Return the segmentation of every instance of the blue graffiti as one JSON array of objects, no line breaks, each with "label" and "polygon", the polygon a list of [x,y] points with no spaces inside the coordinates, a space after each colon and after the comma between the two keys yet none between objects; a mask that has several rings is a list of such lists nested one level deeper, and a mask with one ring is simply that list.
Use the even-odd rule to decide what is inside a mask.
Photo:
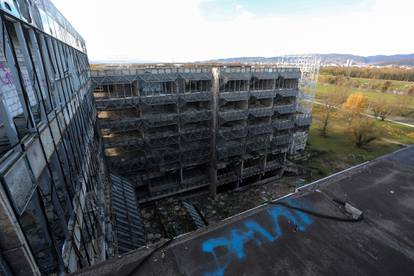
[{"label": "blue graffiti", "polygon": [[[232,261],[233,257],[240,262],[246,259],[245,244],[248,242],[252,242],[260,247],[265,243],[274,242],[283,235],[283,231],[280,225],[280,218],[284,218],[290,223],[294,225],[297,231],[304,232],[308,226],[313,223],[311,217],[303,212],[289,209],[279,205],[266,210],[270,217],[273,228],[270,232],[253,220],[247,220],[243,222],[243,226],[237,228],[231,229],[227,235],[210,239],[202,243],[202,251],[211,254],[214,260],[215,269],[210,271],[204,272],[204,276],[222,276]],[[226,250],[225,255],[220,258],[217,256],[216,249],[218,248],[222,248]],[[288,203],[293,206],[299,207],[299,203],[290,199]],[[300,203],[300,207],[302,207],[304,203]]]}]

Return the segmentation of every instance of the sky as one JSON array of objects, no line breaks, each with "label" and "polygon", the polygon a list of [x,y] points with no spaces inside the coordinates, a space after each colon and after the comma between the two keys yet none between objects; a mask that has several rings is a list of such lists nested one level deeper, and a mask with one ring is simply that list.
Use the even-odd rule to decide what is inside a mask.
[{"label": "sky", "polygon": [[335,53],[365,55],[414,53],[414,1],[410,0],[240,0],[118,0],[114,1],[102,0],[51,0],[85,39],[90,61],[105,60],[127,60],[177,62],[198,61],[221,58],[249,56],[259,56],[268,57],[288,54]]}]

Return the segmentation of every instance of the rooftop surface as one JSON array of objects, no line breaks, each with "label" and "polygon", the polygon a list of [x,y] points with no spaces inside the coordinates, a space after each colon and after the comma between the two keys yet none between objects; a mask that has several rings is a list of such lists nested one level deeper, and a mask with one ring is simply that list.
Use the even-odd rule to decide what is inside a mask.
[{"label": "rooftop surface", "polygon": [[[414,145],[391,154],[338,173],[301,188],[295,193],[243,213],[203,229],[189,233],[169,241],[163,241],[149,247],[145,247],[79,272],[78,275],[269,275],[281,274],[286,275],[414,275]],[[363,212],[362,220],[353,218],[342,203],[347,202]]]}]

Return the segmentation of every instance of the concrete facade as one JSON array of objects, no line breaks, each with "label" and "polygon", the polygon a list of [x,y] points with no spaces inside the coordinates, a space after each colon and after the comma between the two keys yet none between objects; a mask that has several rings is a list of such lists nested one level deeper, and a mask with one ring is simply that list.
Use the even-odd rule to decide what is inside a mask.
[{"label": "concrete facade", "polygon": [[283,165],[296,133],[306,133],[311,121],[309,114],[301,114],[298,110],[299,83],[302,72],[297,68],[282,68],[274,66],[234,66],[187,64],[185,65],[161,65],[112,68],[108,66],[98,67],[91,71],[92,81],[95,86],[94,94],[107,160],[111,173],[127,178],[136,185],[138,201],[145,202],[192,190],[209,189],[215,193],[251,184],[266,179],[279,178],[283,173]]}]

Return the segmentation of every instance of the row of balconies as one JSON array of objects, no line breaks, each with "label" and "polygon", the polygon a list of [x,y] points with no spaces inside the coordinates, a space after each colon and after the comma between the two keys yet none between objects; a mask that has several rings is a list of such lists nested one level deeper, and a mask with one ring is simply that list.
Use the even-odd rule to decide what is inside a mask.
[{"label": "row of balconies", "polygon": [[218,144],[216,148],[218,157],[220,160],[244,154],[246,151],[250,153],[255,152],[261,152],[265,153],[268,148],[271,151],[275,149],[283,147],[287,147],[291,144],[292,140],[292,134],[286,134],[284,135],[274,136],[270,141],[270,137],[266,138],[254,139],[248,140],[246,143],[234,141],[230,141],[223,143]]},{"label": "row of balconies", "polygon": [[278,130],[283,130],[292,129],[294,126],[294,120],[278,120],[270,124],[264,124],[249,126],[248,127],[240,126],[229,128],[220,128],[218,132],[219,136],[224,139],[228,140],[232,140],[247,137],[247,135],[251,136],[254,135],[269,134],[273,132],[274,128]]},{"label": "row of balconies", "polygon": [[[155,135],[147,136],[144,138],[132,138],[128,137],[122,138],[104,138],[104,144],[105,148],[122,147],[159,147],[166,146],[179,143],[179,133],[169,133],[168,135],[164,135],[163,136],[161,132],[159,135]],[[181,135],[183,142],[189,142],[201,140],[210,138],[210,129],[206,128],[202,129],[196,129],[191,131],[181,132]]]},{"label": "row of balconies", "polygon": [[296,104],[288,104],[286,105],[276,105],[272,107],[266,107],[252,108],[240,110],[219,111],[219,116],[222,120],[226,121],[230,121],[245,120],[247,119],[249,115],[256,117],[266,117],[271,116],[276,113],[282,115],[288,114],[292,114],[296,112]]},{"label": "row of balconies", "polygon": [[101,119],[100,124],[101,128],[105,129],[109,129],[113,131],[125,131],[129,129],[139,129],[141,128],[146,129],[155,127],[159,127],[171,125],[178,124],[180,119],[184,123],[198,122],[211,120],[211,112],[207,110],[203,111],[196,111],[181,113],[180,114],[174,113],[154,114],[146,115],[140,118],[127,118],[115,120],[111,120]]},{"label": "row of balconies", "polygon": [[297,97],[299,92],[298,89],[278,89],[274,90],[256,90],[248,91],[226,92],[220,92],[219,94],[219,98],[224,100],[228,102],[237,101],[245,101],[249,100],[250,97],[253,97],[257,99],[272,99],[278,97],[276,96],[285,97]]},{"label": "row of balconies", "polygon": [[[196,102],[211,101],[211,92],[194,92],[196,93],[172,94],[167,94],[148,96],[124,97],[104,99],[97,98],[95,102],[98,110],[118,109],[130,106],[137,106],[141,104],[150,105],[156,105],[175,104],[180,100],[184,102]],[[283,97],[296,97],[299,91],[295,89],[280,89],[278,90],[257,91],[225,92],[221,92],[218,97],[228,102],[237,101],[245,101],[249,100],[250,96],[260,99],[271,99],[279,95]]]},{"label": "row of balconies", "polygon": [[211,100],[211,92],[195,92],[197,93],[173,94],[167,94],[150,96],[122,97],[117,98],[101,99],[97,98],[95,101],[96,107],[99,110],[117,109],[124,108],[130,106],[137,106],[141,104],[150,105],[158,105],[173,104],[178,103],[179,99],[183,102],[203,102]]}]

